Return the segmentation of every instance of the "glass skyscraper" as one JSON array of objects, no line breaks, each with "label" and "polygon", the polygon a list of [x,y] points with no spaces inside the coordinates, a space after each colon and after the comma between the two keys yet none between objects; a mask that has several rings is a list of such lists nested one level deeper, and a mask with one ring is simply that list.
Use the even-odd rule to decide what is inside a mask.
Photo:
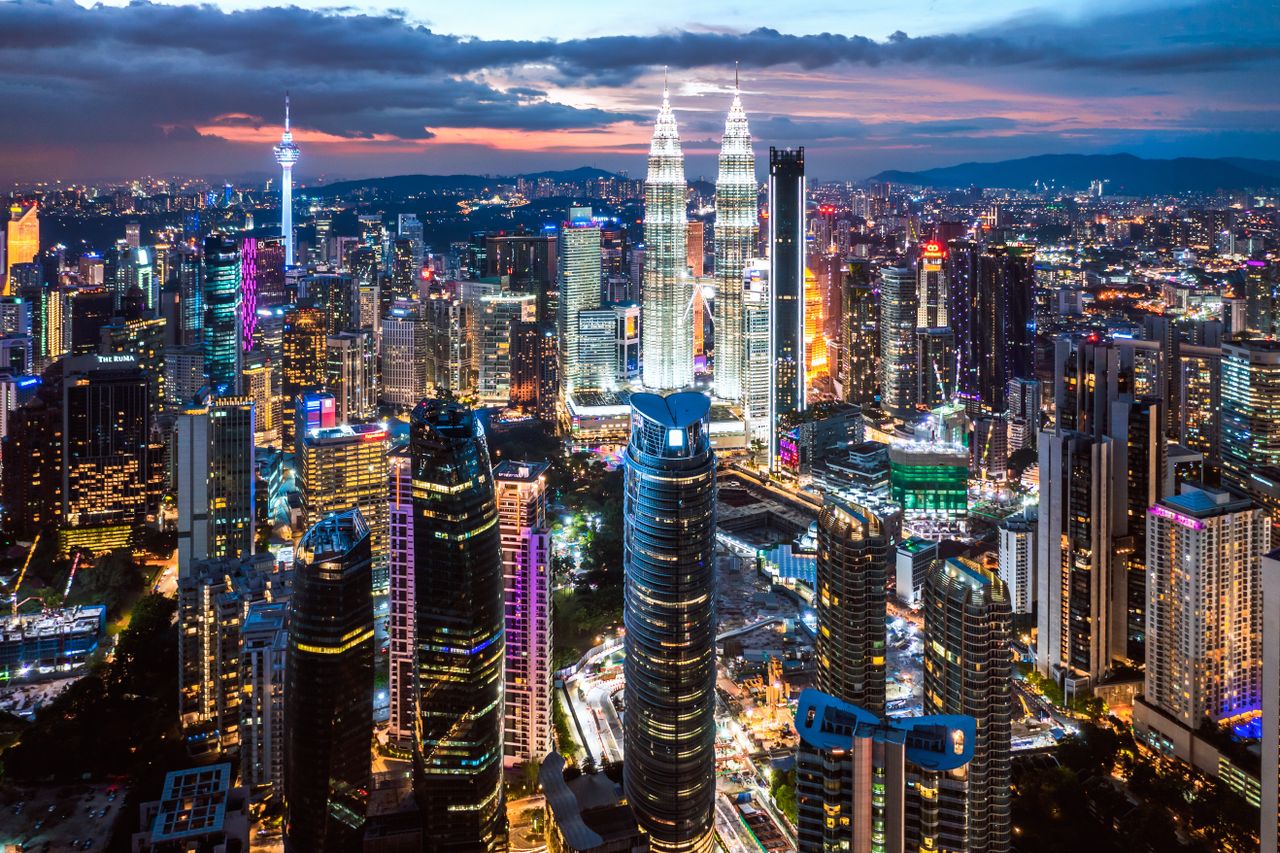
[{"label": "glass skyscraper", "polygon": [[654,852],[683,851],[706,853],[715,844],[712,830],[715,790],[714,633],[715,462],[709,435],[710,400],[699,392],[683,392],[664,397],[653,394],[633,394],[631,434],[625,457],[624,527],[625,620],[625,792]]},{"label": "glass skyscraper", "polygon": [[743,275],[754,252],[758,226],[757,195],[758,188],[750,133],[737,84],[726,120],[719,157],[715,196],[716,214],[714,236],[716,290],[714,335],[715,365],[715,389],[718,397],[732,401],[742,400],[745,357],[743,351]]},{"label": "glass skyscraper", "polygon": [[359,510],[354,509],[325,518],[307,531],[299,545],[290,620],[285,699],[285,849],[291,853],[342,853],[359,847],[371,777],[370,741],[373,724],[374,638],[369,531]]},{"label": "glass skyscraper", "polygon": [[203,333],[204,367],[210,387],[221,394],[238,394],[241,380],[242,356],[241,336],[242,320],[241,306],[242,300],[240,251],[234,240],[222,235],[212,235],[204,241],[204,300],[206,311]]},{"label": "glass skyscraper", "polygon": [[642,326],[643,385],[654,390],[676,390],[689,386],[693,380],[693,337],[690,321],[692,314],[693,280],[687,269],[687,237],[684,163],[676,122],[665,87],[662,105],[655,124],[648,161],[645,196]]},{"label": "glass skyscraper", "polygon": [[427,850],[499,851],[506,848],[506,815],[503,794],[503,740],[504,582],[495,489],[483,428],[470,408],[448,399],[422,400],[412,413],[410,440],[413,474],[413,574],[417,653],[417,723],[414,753],[416,787]]},{"label": "glass skyscraper", "polygon": [[825,693],[878,715],[885,713],[886,600],[886,560],[888,541],[881,521],[868,509],[851,503],[830,501],[819,512],[816,578],[817,618],[821,628],[817,637],[817,687]]},{"label": "glass skyscraper", "polygon": [[777,455],[778,419],[782,416],[805,408],[804,296],[805,274],[805,192],[804,149],[779,149],[770,147],[768,195],[770,261],[769,282],[772,298],[771,339],[772,383],[770,421],[772,431],[769,451],[771,460]]}]

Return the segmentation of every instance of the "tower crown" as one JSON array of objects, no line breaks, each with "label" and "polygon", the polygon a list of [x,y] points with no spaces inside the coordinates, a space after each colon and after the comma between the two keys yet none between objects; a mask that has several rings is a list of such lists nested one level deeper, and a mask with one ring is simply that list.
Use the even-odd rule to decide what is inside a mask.
[{"label": "tower crown", "polygon": [[300,150],[293,140],[290,121],[289,98],[286,94],[285,105],[285,119],[281,142],[272,148],[277,163],[283,167],[291,167],[300,158]]}]

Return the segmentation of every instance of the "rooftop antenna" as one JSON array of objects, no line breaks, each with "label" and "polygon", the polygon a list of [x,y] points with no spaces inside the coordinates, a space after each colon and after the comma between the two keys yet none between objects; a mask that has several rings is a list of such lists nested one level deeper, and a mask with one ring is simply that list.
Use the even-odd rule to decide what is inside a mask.
[{"label": "rooftop antenna", "polygon": [[288,91],[286,91],[285,106],[285,117],[284,128],[285,132],[289,132],[290,128],[290,97]]},{"label": "rooftop antenna", "polygon": [[735,60],[735,92],[739,90],[740,87],[739,82],[739,61]]}]

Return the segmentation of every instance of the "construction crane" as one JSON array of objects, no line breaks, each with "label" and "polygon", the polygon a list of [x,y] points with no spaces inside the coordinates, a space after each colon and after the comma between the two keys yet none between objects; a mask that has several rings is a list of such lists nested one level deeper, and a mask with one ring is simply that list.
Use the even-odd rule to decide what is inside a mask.
[{"label": "construction crane", "polygon": [[28,552],[18,576],[14,584],[12,599],[12,614],[16,616],[18,612],[19,601],[18,600],[18,594],[25,575],[38,544],[41,535],[38,532]]},{"label": "construction crane", "polygon": [[81,557],[81,552],[77,551],[74,558],[64,592],[64,600],[68,597],[72,586]]}]

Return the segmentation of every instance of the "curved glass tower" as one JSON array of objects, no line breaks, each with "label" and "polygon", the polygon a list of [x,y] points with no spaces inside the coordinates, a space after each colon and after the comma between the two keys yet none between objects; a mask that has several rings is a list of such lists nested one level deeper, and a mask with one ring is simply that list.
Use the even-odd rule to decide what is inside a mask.
[{"label": "curved glass tower", "polygon": [[693,383],[693,334],[691,326],[693,282],[687,267],[687,215],[684,164],[675,117],[670,105],[668,91],[664,88],[662,105],[654,126],[645,185],[644,239],[645,249],[642,278],[642,333],[643,385],[654,390],[679,390]]},{"label": "curved glass tower", "polygon": [[299,544],[291,607],[285,690],[285,767],[284,784],[287,809],[284,837],[286,851],[301,853],[339,853],[359,847],[371,778],[370,738],[373,726],[374,650],[370,533],[358,508],[326,517],[308,530]]},{"label": "curved glass tower", "polygon": [[755,173],[755,161],[747,119],[735,78],[734,96],[726,121],[718,163],[719,168],[715,191],[716,214],[714,239],[716,290],[715,343],[715,389],[717,397],[736,402],[743,398],[745,369],[743,311],[743,275],[749,260],[754,256],[758,224],[757,197],[758,184]]},{"label": "curved glass tower", "polygon": [[818,689],[842,701],[858,706],[876,715],[884,715],[885,704],[887,540],[882,523],[869,509],[852,503],[828,500],[818,516],[818,547],[816,571],[818,635],[816,643]]},{"label": "curved glass tower", "polygon": [[709,398],[696,391],[665,396],[641,393],[631,396],[632,424],[625,460],[624,539],[625,598],[625,791],[654,852],[711,850],[715,785],[714,746],[714,599],[715,463],[708,432]]},{"label": "curved glass tower", "polygon": [[415,786],[425,830],[423,851],[494,851],[506,849],[506,817],[503,793],[503,736],[504,584],[494,483],[483,428],[470,408],[448,399],[427,399],[418,404],[411,417],[410,451],[412,456],[414,595],[417,654],[417,718],[415,736]]}]

